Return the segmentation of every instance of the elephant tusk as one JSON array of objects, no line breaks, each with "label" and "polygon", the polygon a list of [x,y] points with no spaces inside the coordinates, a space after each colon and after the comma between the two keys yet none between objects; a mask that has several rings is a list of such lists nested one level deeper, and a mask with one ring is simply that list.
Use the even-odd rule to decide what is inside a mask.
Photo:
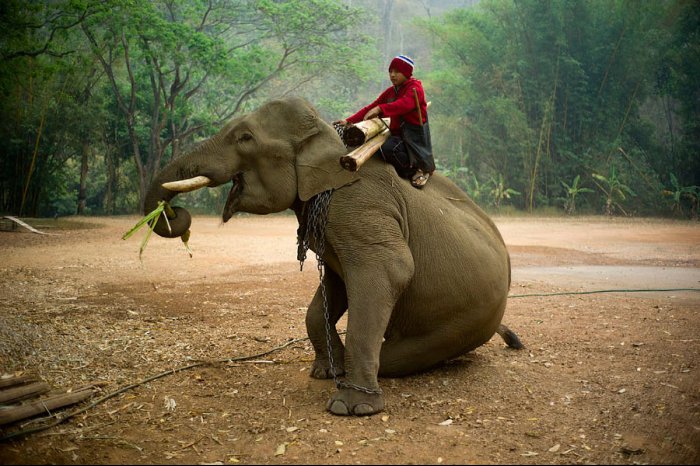
[{"label": "elephant tusk", "polygon": [[182,192],[187,192],[199,189],[207,186],[211,183],[211,179],[205,176],[198,176],[188,179],[163,183],[162,186],[167,189],[171,191]]}]

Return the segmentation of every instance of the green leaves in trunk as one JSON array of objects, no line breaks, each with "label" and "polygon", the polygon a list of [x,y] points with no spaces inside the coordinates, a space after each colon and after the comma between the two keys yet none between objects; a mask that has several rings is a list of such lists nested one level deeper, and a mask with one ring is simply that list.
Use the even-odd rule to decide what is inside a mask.
[{"label": "green leaves in trunk", "polygon": [[[168,218],[172,218],[174,214],[173,210],[166,201],[160,201],[155,209],[145,216],[139,221],[127,232],[122,237],[123,241],[129,238],[145,225],[148,225],[148,230],[143,240],[142,240],[139,252],[139,259],[141,260],[143,252],[158,221],[160,216],[162,215],[166,222],[170,231],[170,226]],[[190,230],[187,230],[181,238],[191,258],[192,256],[192,252],[188,244],[190,236]]]}]

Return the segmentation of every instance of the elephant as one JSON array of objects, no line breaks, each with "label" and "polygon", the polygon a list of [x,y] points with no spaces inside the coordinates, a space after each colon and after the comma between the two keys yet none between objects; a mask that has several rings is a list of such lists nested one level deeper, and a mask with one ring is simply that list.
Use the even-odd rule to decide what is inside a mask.
[{"label": "elephant", "polygon": [[[292,209],[299,222],[299,241],[316,253],[322,266],[320,283],[308,307],[305,320],[307,332],[316,354],[309,374],[316,379],[334,378],[337,386],[325,408],[335,415],[367,416],[385,410],[385,401],[378,377],[401,377],[424,371],[482,346],[497,332],[509,348],[523,347],[517,335],[501,323],[505,311],[511,278],[510,257],[501,234],[490,217],[454,183],[436,171],[421,191],[397,175],[395,168],[375,155],[354,172],[343,169],[338,160],[348,152],[336,130],[322,119],[316,109],[303,97],[290,97],[267,101],[251,113],[231,119],[219,132],[165,166],[154,177],[145,197],[144,212],[149,213],[162,201],[169,202],[180,192],[233,182],[222,215],[224,224],[237,212],[268,214]],[[168,223],[161,216],[153,230],[163,237],[179,237],[189,231],[192,218],[186,209],[173,205]],[[347,311],[347,326],[344,343],[335,327],[338,321]],[[320,228],[307,227],[309,219],[321,224]]]}]

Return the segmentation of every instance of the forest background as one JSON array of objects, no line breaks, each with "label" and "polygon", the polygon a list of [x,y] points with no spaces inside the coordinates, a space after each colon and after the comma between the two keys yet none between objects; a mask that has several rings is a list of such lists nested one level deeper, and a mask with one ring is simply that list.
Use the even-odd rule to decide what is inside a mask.
[{"label": "forest background", "polygon": [[[387,66],[392,57],[402,52],[416,59],[415,77],[423,81],[430,104],[430,124],[437,169],[451,178],[487,210],[669,216],[697,219],[700,176],[700,2],[691,0],[238,0],[3,0],[0,4],[0,213],[32,217],[140,213],[146,188],[161,166],[218,130],[230,118],[252,110],[268,99],[293,94],[308,98],[328,122],[350,115],[389,86]],[[220,213],[230,186],[183,195],[195,212]]]}]

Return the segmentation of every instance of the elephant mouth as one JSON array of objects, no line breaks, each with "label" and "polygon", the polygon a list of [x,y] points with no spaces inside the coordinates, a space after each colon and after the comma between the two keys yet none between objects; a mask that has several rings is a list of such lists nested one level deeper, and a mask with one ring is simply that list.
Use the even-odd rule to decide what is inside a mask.
[{"label": "elephant mouth", "polygon": [[243,175],[239,172],[232,177],[232,186],[229,192],[222,216],[223,222],[225,223],[237,212],[240,201],[240,197],[243,187]]}]

